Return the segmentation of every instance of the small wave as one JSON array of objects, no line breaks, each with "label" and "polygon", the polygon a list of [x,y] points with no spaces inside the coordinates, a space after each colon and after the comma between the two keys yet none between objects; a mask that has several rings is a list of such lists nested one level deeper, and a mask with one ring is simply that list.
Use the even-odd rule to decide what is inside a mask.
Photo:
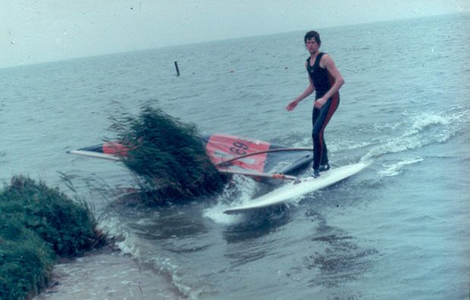
[{"label": "small wave", "polygon": [[431,127],[436,125],[439,126],[448,126],[451,122],[452,117],[445,117],[441,115],[429,114],[430,113],[426,113],[419,115],[412,118],[413,123],[410,130],[404,134],[406,135],[404,136],[408,136],[416,134]]},{"label": "small wave", "polygon": [[[397,153],[418,148],[435,143],[444,143],[457,133],[462,122],[466,122],[462,118],[466,114],[461,112],[458,113],[446,112],[441,113],[421,113],[421,114],[409,117],[408,121],[403,122],[402,128],[403,127],[409,128],[399,136],[392,138],[388,137],[378,146],[371,149],[360,161],[369,161],[384,154]],[[405,123],[411,123],[408,125]]]},{"label": "small wave", "polygon": [[127,231],[121,226],[121,222],[118,217],[112,217],[108,215],[108,216],[102,218],[99,224],[99,227],[106,232],[109,236],[113,236],[116,239],[118,248],[122,251],[122,253],[131,255],[131,256],[136,258],[140,258],[140,254],[138,248],[136,247],[137,243],[135,242],[134,238],[129,231]]},{"label": "small wave", "polygon": [[242,216],[238,215],[229,215],[222,213],[231,207],[239,206],[249,202],[255,192],[257,185],[254,180],[236,175],[233,178],[233,184],[225,188],[222,194],[217,199],[217,204],[204,210],[203,216],[212,220],[217,223],[227,225],[240,222]]},{"label": "small wave", "polygon": [[231,207],[232,206],[225,204],[219,202],[214,206],[207,209],[203,211],[203,216],[212,220],[217,223],[225,225],[230,225],[236,223],[238,223],[240,219],[240,215],[228,215],[223,212]]},{"label": "small wave", "polygon": [[[124,223],[117,217],[113,217],[109,216],[100,222],[100,228],[104,229],[110,236],[114,236],[116,240],[116,244],[123,254],[128,254],[142,264],[146,264],[157,270],[163,276],[168,277],[171,281],[171,285],[180,293],[185,296],[185,299],[199,299],[200,290],[192,288],[184,283],[184,279],[180,276],[181,272],[180,267],[173,263],[171,259],[160,256],[149,258],[147,257],[149,252],[145,250],[145,243],[135,234],[129,229],[122,225]],[[139,221],[137,222],[145,224],[151,221],[149,219],[144,221]]]},{"label": "small wave", "polygon": [[343,140],[341,143],[337,143],[333,142],[327,146],[329,146],[329,148],[328,149],[333,152],[341,151],[346,150],[355,150],[368,147],[373,145],[377,143],[372,141],[371,142],[367,142],[355,143],[352,141]]},{"label": "small wave", "polygon": [[400,174],[403,167],[414,164],[424,161],[424,159],[420,157],[416,157],[418,158],[412,158],[401,161],[395,164],[389,165],[385,165],[386,169],[379,172],[379,174],[385,177],[390,177],[395,176]]},{"label": "small wave", "polygon": [[365,162],[372,161],[373,159],[386,154],[396,153],[417,148],[423,146],[424,142],[417,137],[409,137],[407,138],[401,137],[390,140],[386,143],[373,148],[364,156],[361,158],[361,162]]},{"label": "small wave", "polygon": [[184,283],[183,278],[178,274],[183,273],[179,270],[182,269],[173,264],[170,259],[159,259],[153,263],[159,267],[160,271],[164,271],[168,273],[171,279],[172,284],[176,287],[178,291],[184,295],[190,300],[196,300],[200,298],[201,290],[197,288],[192,288]]}]

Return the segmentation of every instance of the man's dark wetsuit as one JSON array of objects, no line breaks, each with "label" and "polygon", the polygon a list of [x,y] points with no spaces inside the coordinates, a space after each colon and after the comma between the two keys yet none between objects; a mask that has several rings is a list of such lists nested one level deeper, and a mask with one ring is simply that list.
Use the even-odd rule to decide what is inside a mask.
[{"label": "man's dark wetsuit", "polygon": [[[327,149],[323,135],[325,128],[339,105],[340,99],[338,91],[323,105],[321,109],[318,109],[314,107],[312,117],[313,129],[312,133],[314,149],[314,155],[313,170],[319,170],[321,165],[328,165],[328,160]],[[313,66],[311,66],[310,57],[307,60],[307,71],[314,84],[316,93],[315,100],[319,99],[327,93],[335,81],[326,69],[320,67],[320,62],[321,58],[325,53],[320,52],[317,56]]]}]

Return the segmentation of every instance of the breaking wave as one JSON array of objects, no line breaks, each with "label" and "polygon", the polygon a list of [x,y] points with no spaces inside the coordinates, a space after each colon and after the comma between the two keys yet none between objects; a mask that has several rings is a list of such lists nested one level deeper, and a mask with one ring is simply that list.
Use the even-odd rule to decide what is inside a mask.
[{"label": "breaking wave", "polygon": [[203,216],[212,220],[217,223],[226,225],[239,222],[242,217],[241,215],[228,215],[223,212],[231,207],[243,205],[248,203],[256,191],[257,184],[254,180],[238,175],[233,175],[233,183],[226,187],[221,195],[217,199],[217,204],[203,211]]},{"label": "breaking wave", "polygon": [[361,158],[361,161],[371,161],[383,155],[388,154],[403,152],[408,150],[412,150],[436,143],[443,143],[447,141],[457,134],[461,128],[461,123],[468,123],[469,109],[457,112],[427,113],[423,113],[407,117],[405,113],[405,119],[399,127],[407,128],[401,135],[394,137],[387,136],[380,141],[379,145],[371,148],[368,153]]},{"label": "breaking wave", "polygon": [[400,174],[403,167],[414,164],[424,161],[424,159],[420,157],[418,157],[414,158],[406,159],[395,164],[390,165],[386,165],[384,170],[379,171],[379,175],[381,175],[385,177],[390,177],[395,176]]}]

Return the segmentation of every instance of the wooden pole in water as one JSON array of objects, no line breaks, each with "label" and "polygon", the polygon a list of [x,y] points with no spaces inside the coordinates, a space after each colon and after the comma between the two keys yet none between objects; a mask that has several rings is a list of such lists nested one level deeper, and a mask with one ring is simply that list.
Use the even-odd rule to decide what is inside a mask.
[{"label": "wooden pole in water", "polygon": [[177,74],[178,78],[180,75],[180,73],[177,61],[174,62]]}]

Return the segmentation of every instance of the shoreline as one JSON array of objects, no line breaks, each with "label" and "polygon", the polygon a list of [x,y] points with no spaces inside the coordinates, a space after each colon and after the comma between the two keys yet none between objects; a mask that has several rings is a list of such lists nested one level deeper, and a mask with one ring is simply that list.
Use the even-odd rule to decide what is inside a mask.
[{"label": "shoreline", "polygon": [[70,259],[59,260],[55,265],[51,273],[49,286],[33,298],[33,300],[58,299],[81,300],[88,299],[92,300],[113,299],[159,299],[164,300],[187,299],[171,282],[168,277],[140,264],[134,258],[108,246],[99,249],[91,250],[82,256]]}]

